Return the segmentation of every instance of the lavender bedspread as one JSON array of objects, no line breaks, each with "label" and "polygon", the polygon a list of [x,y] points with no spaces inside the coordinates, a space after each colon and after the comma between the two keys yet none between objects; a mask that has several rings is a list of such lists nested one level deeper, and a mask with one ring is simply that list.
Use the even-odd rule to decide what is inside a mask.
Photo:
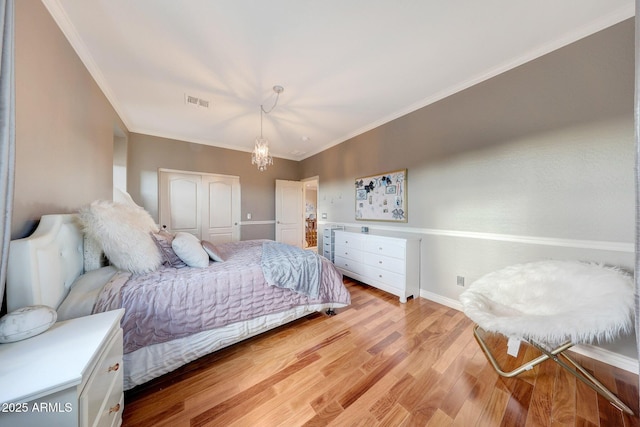
[{"label": "lavender bedspread", "polygon": [[262,247],[264,240],[254,240],[218,245],[224,253],[225,262],[210,262],[209,267],[204,269],[163,267],[149,274],[142,275],[120,272],[105,286],[94,306],[94,313],[121,308],[127,309],[121,323],[124,334],[124,352],[128,353],[145,346],[171,340],[232,323],[286,310],[299,305],[331,303],[341,306],[350,305],[350,295],[343,283],[342,276],[329,261],[321,257],[322,269],[318,298],[311,298],[291,290],[267,284],[261,267]]}]

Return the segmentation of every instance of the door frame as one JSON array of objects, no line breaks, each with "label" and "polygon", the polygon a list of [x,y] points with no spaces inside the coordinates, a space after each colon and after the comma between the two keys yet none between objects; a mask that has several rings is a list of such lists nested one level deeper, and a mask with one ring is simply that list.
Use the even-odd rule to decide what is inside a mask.
[{"label": "door frame", "polygon": [[[315,209],[316,227],[318,223],[318,211],[319,189],[319,176],[314,176],[310,177],[300,180],[303,184],[303,213],[306,219],[306,216],[307,183],[311,182],[315,182],[316,198]],[[303,228],[306,226],[303,224]],[[307,230],[303,230],[303,232],[305,231]],[[317,249],[317,244],[316,247]]]}]

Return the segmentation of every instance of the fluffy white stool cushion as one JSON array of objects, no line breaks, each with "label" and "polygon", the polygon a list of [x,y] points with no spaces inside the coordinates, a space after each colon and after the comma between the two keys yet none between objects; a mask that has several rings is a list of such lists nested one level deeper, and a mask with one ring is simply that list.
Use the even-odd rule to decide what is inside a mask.
[{"label": "fluffy white stool cushion", "polygon": [[609,340],[621,333],[631,331],[633,326],[634,284],[631,275],[618,269],[597,264],[572,261],[560,261],[550,260],[516,265],[485,275],[476,281],[459,296],[465,314],[486,331],[500,333],[509,337],[520,337],[546,343],[558,343],[569,340],[575,343],[604,339]]}]

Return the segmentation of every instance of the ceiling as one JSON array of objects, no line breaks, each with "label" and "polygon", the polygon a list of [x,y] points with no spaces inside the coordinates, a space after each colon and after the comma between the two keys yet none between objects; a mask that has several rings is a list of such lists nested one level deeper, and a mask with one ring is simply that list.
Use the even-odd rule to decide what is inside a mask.
[{"label": "ceiling", "polygon": [[[273,85],[284,86],[276,108],[263,119],[263,132],[275,157],[300,160],[403,115],[634,15],[634,0],[354,0],[348,1],[262,0],[42,0],[129,130],[129,131],[250,152],[260,131],[260,104],[268,111],[276,100]],[[186,104],[185,95],[208,101],[208,108]]]}]

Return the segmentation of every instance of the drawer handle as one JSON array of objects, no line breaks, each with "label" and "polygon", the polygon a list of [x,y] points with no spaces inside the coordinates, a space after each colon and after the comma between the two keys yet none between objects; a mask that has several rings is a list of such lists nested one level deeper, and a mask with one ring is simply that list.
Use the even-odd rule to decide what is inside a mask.
[{"label": "drawer handle", "polygon": [[109,409],[109,414],[116,413],[120,411],[121,407],[120,403],[117,404]]},{"label": "drawer handle", "polygon": [[380,278],[384,277],[380,274],[379,277]]},{"label": "drawer handle", "polygon": [[119,363],[114,364],[116,365],[111,366],[108,368],[108,372],[117,371],[119,370]]},{"label": "drawer handle", "polygon": [[379,250],[381,251],[384,249],[381,247],[379,247]]},{"label": "drawer handle", "polygon": [[380,261],[379,260],[379,264],[382,264],[384,262]]}]

